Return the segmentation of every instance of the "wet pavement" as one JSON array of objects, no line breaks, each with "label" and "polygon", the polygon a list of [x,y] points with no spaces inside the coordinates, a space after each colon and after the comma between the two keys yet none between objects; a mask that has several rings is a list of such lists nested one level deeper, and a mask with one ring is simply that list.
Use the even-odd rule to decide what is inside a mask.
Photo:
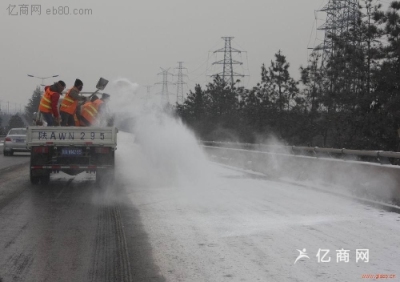
[{"label": "wet pavement", "polygon": [[95,184],[94,175],[84,174],[73,177],[64,174],[52,175],[50,184],[46,186],[34,186],[30,184],[27,166],[23,164],[10,170],[0,170],[0,282],[15,281],[163,281],[162,277],[158,276],[158,271],[152,260],[150,247],[147,236],[143,229],[139,213],[124,195],[125,192],[116,185],[112,187],[101,187]]}]

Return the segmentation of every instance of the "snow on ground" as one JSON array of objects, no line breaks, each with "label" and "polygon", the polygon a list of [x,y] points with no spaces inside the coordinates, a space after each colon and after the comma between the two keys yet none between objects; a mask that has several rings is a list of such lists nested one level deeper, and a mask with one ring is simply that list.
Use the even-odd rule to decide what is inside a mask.
[{"label": "snow on ground", "polygon": [[[274,181],[238,170],[234,170],[208,161],[193,134],[179,121],[165,114],[155,106],[141,107],[139,99],[128,103],[124,102],[136,86],[125,80],[114,83],[113,100],[121,98],[119,110],[132,114],[131,128],[134,135],[123,132],[118,133],[117,168],[117,178],[127,190],[133,205],[138,209],[150,242],[154,259],[166,281],[362,281],[362,275],[397,275],[389,281],[400,281],[400,215],[376,209],[349,199],[291,183]],[[369,261],[356,261],[356,249],[369,249]],[[300,252],[304,251],[307,256],[294,263]],[[342,250],[342,261],[337,261],[337,250]],[[316,255],[320,249],[320,263]],[[130,110],[131,103],[136,105]]]},{"label": "snow on ground", "polygon": [[[141,146],[133,142],[129,134],[120,134],[120,142],[117,159],[131,163],[129,175],[125,172],[121,175],[124,185],[129,189],[132,202],[140,212],[143,223],[150,239],[156,264],[160,267],[160,273],[170,281],[359,281],[363,274],[399,274],[400,256],[400,218],[398,214],[381,211],[343,198],[290,184],[270,181],[254,177],[246,173],[232,170],[204,160],[200,161],[195,170],[187,169],[183,155],[173,167],[166,168],[163,173],[158,174],[160,167],[151,168],[151,162],[143,152]],[[356,249],[369,249],[369,262],[356,262]],[[319,249],[329,249],[330,262],[319,262],[316,256]],[[349,262],[336,262],[336,250],[349,250]],[[305,248],[310,259],[303,259],[294,264],[300,250]],[[171,165],[174,161],[166,154],[160,158]],[[155,149],[153,153],[162,154]]]}]

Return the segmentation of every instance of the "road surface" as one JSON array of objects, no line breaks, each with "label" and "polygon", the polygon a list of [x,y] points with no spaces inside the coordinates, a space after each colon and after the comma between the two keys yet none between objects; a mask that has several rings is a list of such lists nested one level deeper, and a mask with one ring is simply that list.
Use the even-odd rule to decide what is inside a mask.
[{"label": "road surface", "polygon": [[[28,163],[0,171],[0,281],[235,281],[365,281],[361,275],[374,274],[391,275],[390,281],[400,281],[400,215],[371,207],[348,199],[301,186],[277,181],[229,168],[207,161],[198,149],[179,154],[170,150],[164,154],[157,151],[152,155],[123,134],[119,134],[119,146],[117,152],[117,183],[111,187],[100,187],[95,184],[93,175],[84,174],[73,177],[64,174],[52,175],[49,186],[32,186],[29,182]],[[363,256],[356,262],[356,249],[368,249],[368,263]],[[295,261],[301,251],[307,256]],[[337,261],[337,251],[341,251],[341,261]],[[320,249],[320,263],[316,256]]]}]

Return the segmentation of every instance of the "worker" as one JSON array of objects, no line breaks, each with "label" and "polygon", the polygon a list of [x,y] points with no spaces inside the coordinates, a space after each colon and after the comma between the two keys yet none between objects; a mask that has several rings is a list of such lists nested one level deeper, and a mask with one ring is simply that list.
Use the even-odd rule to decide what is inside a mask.
[{"label": "worker", "polygon": [[54,83],[53,85],[45,87],[45,91],[40,102],[39,110],[42,115],[48,126],[60,125],[61,121],[60,115],[58,109],[58,104],[60,96],[65,89],[66,85],[64,81],[60,80],[60,81]]},{"label": "worker", "polygon": [[79,101],[83,101],[87,98],[79,95],[82,90],[83,86],[83,82],[79,79],[76,79],[73,87],[67,91],[66,95],[62,102],[60,106],[61,124],[63,126],[75,126],[75,122],[74,117],[76,113],[78,104]]},{"label": "worker", "polygon": [[95,124],[96,122],[99,123],[99,119],[101,115],[105,112],[105,108],[106,104],[109,100],[110,95],[106,93],[103,93],[101,99],[94,95],[91,99],[91,101],[86,102],[82,107],[80,115],[80,122],[82,126],[91,126]]},{"label": "worker", "polygon": [[76,114],[75,113],[73,117],[74,119],[74,125],[76,126],[80,126],[80,124],[77,113]]}]

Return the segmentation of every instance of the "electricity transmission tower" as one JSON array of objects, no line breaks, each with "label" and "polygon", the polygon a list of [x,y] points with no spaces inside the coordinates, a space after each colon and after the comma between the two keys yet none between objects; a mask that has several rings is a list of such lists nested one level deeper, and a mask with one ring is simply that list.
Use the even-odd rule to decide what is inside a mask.
[{"label": "electricity transmission tower", "polygon": [[162,72],[157,74],[163,76],[163,81],[155,84],[162,84],[161,99],[162,104],[165,105],[165,104],[170,105],[169,98],[169,94],[170,94],[168,90],[168,85],[173,83],[168,81],[168,75],[172,75],[173,74],[169,73],[169,68],[165,70],[166,69],[161,68]]},{"label": "electricity transmission tower", "polygon": [[146,97],[149,97],[151,93],[151,88],[154,86],[150,85],[144,85],[145,88],[146,86]]},{"label": "electricity transmission tower", "polygon": [[183,77],[188,75],[184,75],[183,73],[183,69],[187,69],[182,66],[183,62],[178,62],[179,65],[178,68],[175,68],[178,70],[177,81],[176,86],[177,84],[177,103],[182,104],[183,104],[184,99],[183,90],[183,85],[186,84],[183,80]]},{"label": "electricity transmission tower", "polygon": [[322,67],[326,66],[326,63],[329,59],[335,52],[335,44],[334,42],[335,38],[340,38],[345,32],[349,31],[351,27],[355,25],[360,16],[359,11],[359,0],[330,0],[327,4],[321,11],[327,13],[326,21],[323,25],[318,28],[318,30],[325,30],[324,42],[316,47],[313,51],[322,51],[321,64]]},{"label": "electricity transmission tower", "polygon": [[224,59],[219,61],[214,62],[213,65],[218,64],[222,64],[223,66],[223,71],[220,73],[218,73],[210,76],[214,77],[218,75],[222,77],[222,78],[226,83],[228,85],[233,85],[235,81],[234,82],[234,77],[238,76],[239,77],[244,77],[244,75],[234,72],[233,67],[234,64],[237,64],[242,65],[243,63],[232,59],[232,53],[241,53],[242,51],[235,49],[231,47],[231,42],[234,37],[223,37],[221,38],[225,41],[225,45],[224,48],[219,49],[213,52],[215,53],[219,52],[223,52],[224,54]]},{"label": "electricity transmission tower", "polygon": [[151,92],[151,88],[154,86],[150,85],[144,85],[145,88],[146,86],[146,97],[145,95],[144,100],[148,101],[150,98]]}]

